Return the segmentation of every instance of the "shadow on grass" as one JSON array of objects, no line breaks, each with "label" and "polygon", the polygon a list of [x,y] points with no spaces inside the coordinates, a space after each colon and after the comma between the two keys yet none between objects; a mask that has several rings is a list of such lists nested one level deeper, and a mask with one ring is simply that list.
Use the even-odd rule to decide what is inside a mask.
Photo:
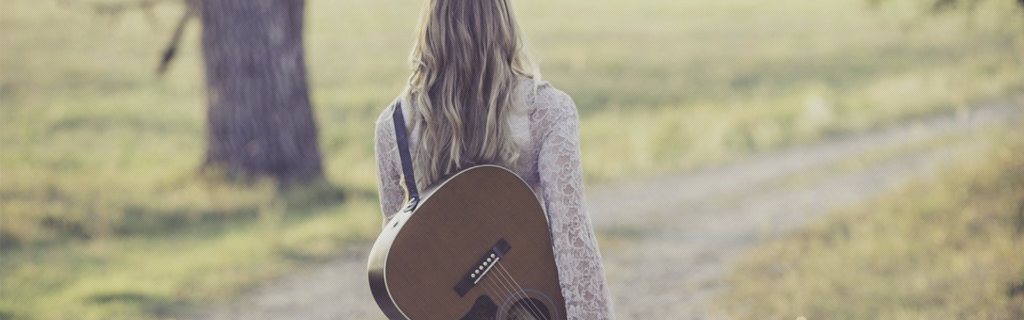
[{"label": "shadow on grass", "polygon": [[[264,201],[247,204],[231,210],[216,210],[192,212],[168,210],[166,211],[139,204],[126,207],[124,221],[116,230],[116,235],[121,236],[143,235],[148,236],[166,236],[186,232],[192,235],[206,235],[215,236],[230,228],[248,226],[261,220],[271,211],[280,217],[280,222],[286,224],[333,212],[332,209],[342,206],[349,198],[348,191],[325,182],[307,186],[295,187],[280,191]],[[360,198],[370,195],[365,192],[352,192]]]},{"label": "shadow on grass", "polygon": [[76,214],[41,214],[31,218],[39,233],[0,232],[0,246],[3,250],[30,249],[43,249],[72,242],[109,238],[132,237],[162,238],[182,236],[203,238],[216,237],[231,229],[250,226],[270,215],[278,223],[287,224],[334,212],[351,198],[376,198],[376,194],[366,190],[347,190],[324,181],[301,186],[292,186],[286,189],[256,185],[232,185],[188,177],[149,191],[143,191],[134,195],[103,197],[77,190],[57,190],[58,195],[44,195],[31,201],[68,208],[77,208]]},{"label": "shadow on grass", "polygon": [[13,320],[26,319],[28,318],[16,317],[12,312],[4,310],[0,310],[0,320]]},{"label": "shadow on grass", "polygon": [[138,309],[140,313],[152,315],[157,318],[165,318],[179,316],[184,316],[194,305],[182,300],[171,299],[138,292],[127,291],[123,292],[113,292],[109,293],[95,294],[85,298],[85,303],[104,305],[119,304],[127,308]]}]

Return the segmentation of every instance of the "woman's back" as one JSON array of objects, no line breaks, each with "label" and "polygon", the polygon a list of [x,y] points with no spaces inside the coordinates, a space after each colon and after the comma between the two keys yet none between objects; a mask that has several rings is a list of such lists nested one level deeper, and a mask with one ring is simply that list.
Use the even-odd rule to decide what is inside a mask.
[{"label": "woman's back", "polygon": [[[526,102],[525,106],[510,111],[508,122],[512,137],[521,150],[518,159],[508,167],[527,182],[546,208],[559,277],[569,319],[611,319],[612,315],[599,251],[586,207],[579,147],[579,125],[577,107],[568,95],[545,82],[534,86],[533,80],[522,80],[513,92]],[[381,114],[376,125],[376,148],[381,206],[386,222],[400,209],[406,197],[401,185],[401,168],[390,107]],[[413,103],[403,97],[402,106],[406,119],[411,153],[416,153],[421,128],[417,119],[422,119]]]}]

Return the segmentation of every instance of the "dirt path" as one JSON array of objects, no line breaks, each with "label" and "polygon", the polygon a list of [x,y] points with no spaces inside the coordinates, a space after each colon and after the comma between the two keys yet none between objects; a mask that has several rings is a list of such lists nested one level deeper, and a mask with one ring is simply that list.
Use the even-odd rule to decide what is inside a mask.
[{"label": "dirt path", "polygon": [[[1000,102],[954,116],[944,116],[906,126],[812,146],[761,154],[738,163],[682,175],[628,183],[618,183],[591,188],[588,193],[594,225],[601,239],[608,280],[619,319],[700,319],[715,318],[706,305],[713,296],[725,289],[719,278],[733,260],[744,250],[761,240],[800,226],[833,208],[860,202],[880,194],[910,179],[929,174],[933,168],[970,154],[960,147],[910,148],[915,142],[948,134],[966,134],[991,125],[1018,123],[1023,108],[1014,104]],[[365,271],[368,246],[363,246],[326,265],[288,276],[251,293],[236,304],[204,311],[198,319],[384,319],[369,293]],[[839,165],[848,160],[866,158],[875,159],[868,164],[851,169]]]}]

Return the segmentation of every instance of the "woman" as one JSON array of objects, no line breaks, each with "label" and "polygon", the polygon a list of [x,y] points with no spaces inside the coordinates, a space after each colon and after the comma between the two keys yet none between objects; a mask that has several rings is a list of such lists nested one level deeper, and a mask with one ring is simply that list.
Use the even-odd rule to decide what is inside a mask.
[{"label": "woman", "polygon": [[[400,100],[405,117],[414,172],[418,188],[422,190],[445,176],[478,164],[496,164],[511,169],[526,181],[542,201],[548,215],[556,264],[569,319],[613,319],[602,263],[589,216],[586,209],[580,157],[577,110],[571,98],[547,83],[539,81],[537,69],[526,52],[523,37],[508,0],[426,0],[421,15],[417,37],[411,56],[413,70]],[[391,107],[381,114],[376,124],[375,147],[381,205],[386,223],[401,207],[405,199]]]}]

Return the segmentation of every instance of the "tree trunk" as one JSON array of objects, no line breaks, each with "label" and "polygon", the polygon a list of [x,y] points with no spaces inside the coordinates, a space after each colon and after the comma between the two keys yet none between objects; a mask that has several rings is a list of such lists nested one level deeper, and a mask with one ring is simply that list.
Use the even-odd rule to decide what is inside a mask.
[{"label": "tree trunk", "polygon": [[305,182],[323,178],[322,166],[317,139],[317,130],[309,99],[303,49],[304,0],[199,0],[203,27],[202,39],[208,94],[208,146],[204,170],[215,169],[234,180],[265,176],[277,177],[282,183]]}]

